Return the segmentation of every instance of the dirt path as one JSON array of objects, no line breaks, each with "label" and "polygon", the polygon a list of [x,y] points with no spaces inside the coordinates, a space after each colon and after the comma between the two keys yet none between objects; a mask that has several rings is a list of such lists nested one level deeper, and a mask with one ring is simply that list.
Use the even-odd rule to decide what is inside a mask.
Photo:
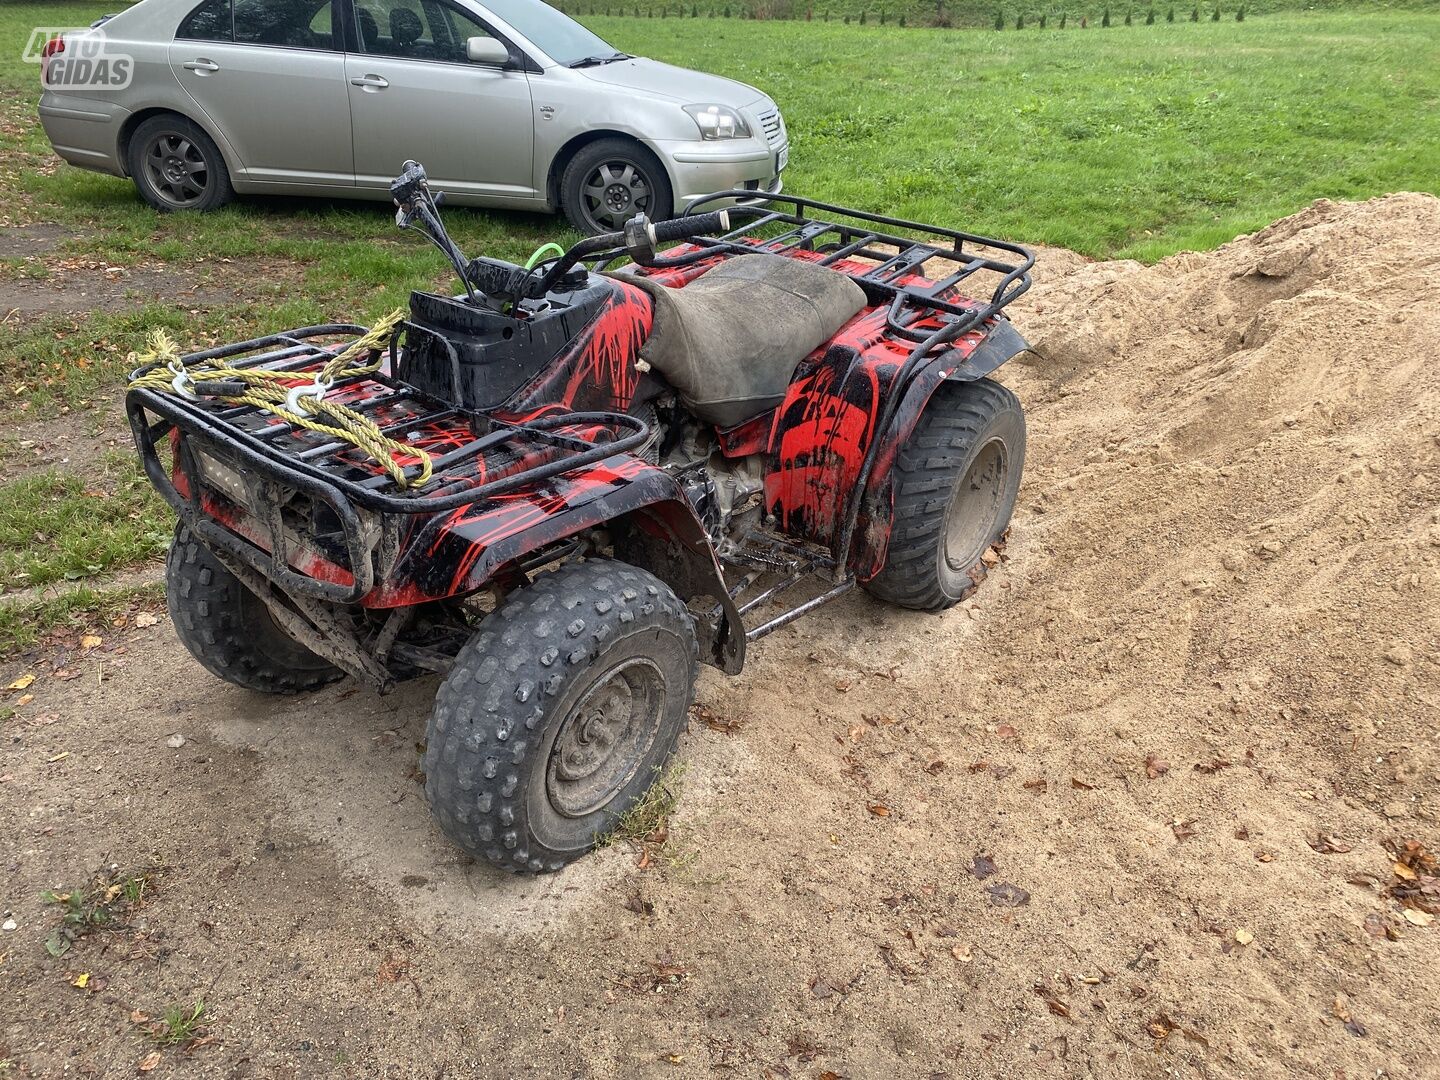
[{"label": "dirt path", "polygon": [[[88,652],[62,646],[0,676],[38,675],[5,725],[0,760],[0,901],[19,927],[0,936],[0,1054],[22,1075],[131,1075],[156,1045],[131,1017],[204,996],[214,1043],[160,1052],[154,1076],[1315,1077],[1433,1077],[1440,1034],[1440,925],[1428,925],[1437,887],[1407,839],[1437,850],[1440,779],[1440,199],[1405,194],[1354,206],[1320,205],[1216,252],[1145,267],[1053,257],[1017,319],[1040,353],[1004,370],[1030,413],[1030,462],[1007,558],[972,601],[941,617],[903,613],[854,596],[767,639],[740,680],[704,675],[700,702],[741,727],[727,735],[695,722],[681,747],[689,768],[674,828],[681,864],[642,871],[632,850],[611,848],[549,879],[501,878],[459,856],[429,823],[414,771],[433,681],[378,699],[343,683],[312,698],[272,702],[213,683],[177,646],[167,624],[104,630]],[[165,869],[129,932],[90,935],[57,960],[43,948],[57,915],[38,895],[110,864],[130,870],[155,860]]]}]

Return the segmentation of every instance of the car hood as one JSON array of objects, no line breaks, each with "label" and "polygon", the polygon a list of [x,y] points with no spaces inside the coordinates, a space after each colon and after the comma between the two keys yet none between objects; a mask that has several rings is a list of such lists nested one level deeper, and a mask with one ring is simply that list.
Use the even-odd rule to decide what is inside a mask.
[{"label": "car hood", "polygon": [[683,104],[719,104],[739,109],[765,99],[765,95],[755,88],[736,81],[668,64],[642,57],[634,57],[626,60],[577,70],[590,80],[624,89],[637,91]]}]

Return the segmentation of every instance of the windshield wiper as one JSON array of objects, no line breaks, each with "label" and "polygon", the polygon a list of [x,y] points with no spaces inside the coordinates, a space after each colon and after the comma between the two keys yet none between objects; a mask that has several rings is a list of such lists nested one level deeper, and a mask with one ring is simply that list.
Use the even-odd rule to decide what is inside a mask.
[{"label": "windshield wiper", "polygon": [[569,63],[567,67],[574,69],[592,66],[599,66],[632,58],[630,54],[626,54],[621,51],[608,56],[588,56]]}]

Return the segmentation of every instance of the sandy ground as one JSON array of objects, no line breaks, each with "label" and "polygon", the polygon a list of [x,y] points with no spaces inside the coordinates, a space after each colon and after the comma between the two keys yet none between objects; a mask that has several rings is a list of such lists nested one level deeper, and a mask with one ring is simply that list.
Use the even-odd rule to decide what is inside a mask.
[{"label": "sandy ground", "polygon": [[[0,684],[34,673],[33,685],[9,692],[0,756],[0,903],[17,925],[0,942],[1,1075],[300,1077],[624,1076],[869,1077],[1440,1077],[1440,890],[1423,847],[1437,850],[1440,782],[1440,199],[1400,194],[1356,206],[1323,203],[1208,255],[1180,255],[1152,268],[1049,253],[1016,317],[1038,353],[1003,370],[1030,415],[1030,461],[1007,557],[972,600],[942,616],[903,613],[855,595],[766,639],[741,679],[704,674],[699,701],[734,731],[693,723],[681,746],[688,769],[671,833],[676,861],[641,869],[634,849],[612,847],[549,879],[502,878],[458,855],[431,825],[414,772],[434,681],[379,699],[344,682],[310,699],[270,701],[215,683],[184,655],[165,620],[134,612],[87,643],[63,639],[0,672]],[[157,865],[162,869],[125,929],[88,935],[57,959],[44,948],[60,917],[41,890]],[[147,1019],[203,996],[200,1045],[158,1048]]]}]

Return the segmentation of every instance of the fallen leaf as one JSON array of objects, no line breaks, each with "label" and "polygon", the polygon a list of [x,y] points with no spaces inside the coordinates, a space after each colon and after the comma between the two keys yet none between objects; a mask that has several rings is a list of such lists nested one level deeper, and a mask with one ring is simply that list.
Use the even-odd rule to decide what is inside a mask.
[{"label": "fallen leaf", "polygon": [[84,634],[80,640],[80,647],[87,650],[97,648],[104,642],[100,636],[92,634]]},{"label": "fallen leaf", "polygon": [[967,945],[962,946],[959,945],[952,947],[951,952],[956,960],[962,963],[968,964],[973,961],[973,955],[971,946]]},{"label": "fallen leaf", "polygon": [[71,985],[83,989],[88,987],[90,980],[90,972],[82,972],[71,980]]},{"label": "fallen leaf", "polygon": [[1207,774],[1213,774],[1232,766],[1232,762],[1226,758],[1217,757],[1207,763],[1197,763],[1192,767],[1196,771]]},{"label": "fallen leaf", "polygon": [[967,868],[973,877],[983,880],[997,873],[997,867],[991,856],[984,853],[977,853],[974,857],[971,865]]},{"label": "fallen leaf", "polygon": [[1033,988],[1036,994],[1042,997],[1048,1009],[1052,1014],[1066,1018],[1070,1017],[1070,1010],[1067,1004],[1051,989],[1043,983],[1037,983]]},{"label": "fallen leaf", "polygon": [[1347,1031],[1357,1037],[1364,1037],[1368,1034],[1368,1030],[1365,1025],[1353,1017],[1345,1021],[1344,1025]]},{"label": "fallen leaf", "polygon": [[891,810],[888,806],[878,803],[873,804],[869,804],[867,808],[872,815],[879,817],[887,817],[891,815]]},{"label": "fallen leaf", "polygon": [[23,690],[30,686],[35,680],[36,676],[32,673],[26,673],[16,679],[5,688],[12,691]]},{"label": "fallen leaf", "polygon": [[925,768],[926,772],[933,776],[937,775],[946,768],[946,762],[940,759],[936,759],[927,764]]},{"label": "fallen leaf", "polygon": [[809,982],[809,987],[814,997],[823,1000],[843,992],[843,988],[820,976],[816,976]]},{"label": "fallen leaf", "polygon": [[850,726],[847,733],[852,742],[860,742],[866,731],[865,725],[857,723]]},{"label": "fallen leaf", "polygon": [[1394,863],[1392,868],[1395,875],[1407,881],[1416,881],[1418,876],[1415,871],[1405,864],[1398,861]]},{"label": "fallen leaf", "polygon": [[137,627],[144,628],[158,625],[159,617],[151,613],[142,611],[136,615],[134,622]]},{"label": "fallen leaf", "polygon": [[1017,738],[1018,734],[1016,728],[1009,724],[1002,724],[997,727],[996,732],[997,736],[1003,739]]},{"label": "fallen leaf", "polygon": [[148,1023],[151,1017],[137,1008],[131,1012],[129,1019],[132,1024],[141,1025]]},{"label": "fallen leaf", "polygon": [[402,955],[390,955],[382,962],[377,972],[377,982],[381,985],[395,983],[408,976],[410,965],[410,959]]},{"label": "fallen leaf", "polygon": [[1071,777],[1071,787],[1078,790],[1089,791],[1094,790],[1095,786],[1076,777]]},{"label": "fallen leaf", "polygon": [[1029,892],[1018,886],[1008,883],[996,883],[986,888],[992,905],[1004,907],[1017,907],[1029,904],[1031,896]]},{"label": "fallen leaf", "polygon": [[1269,863],[1273,861],[1275,857],[1273,853],[1262,849],[1257,851],[1255,855],[1256,860],[1263,863]]},{"label": "fallen leaf", "polygon": [[1165,1041],[1176,1029],[1176,1025],[1163,1013],[1156,1016],[1146,1023],[1146,1031],[1157,1041]]},{"label": "fallen leaf", "polygon": [[160,1064],[161,1058],[161,1053],[157,1051],[153,1051],[137,1064],[137,1071],[144,1073],[152,1071]]},{"label": "fallen leaf", "polygon": [[15,703],[16,707],[19,707],[27,705],[35,700],[34,695],[29,693],[24,693]]},{"label": "fallen leaf", "polygon": [[1363,928],[1368,935],[1378,939],[1392,938],[1392,931],[1384,917],[1375,912],[1371,912],[1366,915],[1363,924]]},{"label": "fallen leaf", "polygon": [[1183,841],[1195,835],[1196,831],[1193,827],[1194,823],[1193,819],[1175,819],[1170,823],[1173,832],[1177,840]]},{"label": "fallen leaf", "polygon": [[1149,754],[1145,759],[1145,770],[1146,774],[1149,779],[1155,779],[1169,771],[1169,763],[1159,758],[1153,754]]},{"label": "fallen leaf", "polygon": [[1429,927],[1434,921],[1434,916],[1428,912],[1408,907],[1403,910],[1402,914],[1406,921],[1414,925],[1421,927]]},{"label": "fallen leaf", "polygon": [[1233,935],[1236,942],[1243,946],[1248,945],[1254,941],[1253,933],[1245,929],[1241,928],[1235,930]]},{"label": "fallen leaf", "polygon": [[674,1053],[659,1054],[659,1059],[668,1063],[677,1065],[682,1063],[686,1060],[682,1054]]},{"label": "fallen leaf", "polygon": [[624,902],[623,907],[637,914],[648,917],[654,915],[655,911],[654,903],[643,898],[638,891],[630,894]]},{"label": "fallen leaf", "polygon": [[1037,793],[1045,793],[1048,788],[1048,781],[1044,778],[1037,778],[1025,782],[1021,785],[1024,789],[1033,791]]},{"label": "fallen leaf", "polygon": [[1320,832],[1314,839],[1307,838],[1307,844],[1316,852],[1325,854],[1334,853],[1346,853],[1352,851],[1352,845]]}]

